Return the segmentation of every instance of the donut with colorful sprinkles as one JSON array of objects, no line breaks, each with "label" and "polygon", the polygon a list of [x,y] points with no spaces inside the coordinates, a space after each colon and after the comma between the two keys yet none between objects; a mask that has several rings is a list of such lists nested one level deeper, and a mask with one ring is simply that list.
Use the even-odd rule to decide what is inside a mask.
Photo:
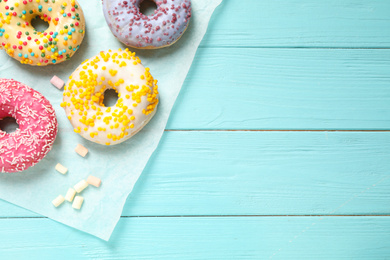
[{"label": "donut with colorful sprinkles", "polygon": [[23,171],[39,162],[51,149],[56,137],[58,126],[55,111],[49,101],[38,92],[27,86],[19,82],[12,80],[0,78],[0,119],[8,117],[15,118],[19,127],[15,132],[10,133],[0,130],[0,172],[5,172],[9,173]]},{"label": "donut with colorful sprinkles", "polygon": [[106,21],[110,29],[116,38],[126,45],[130,47],[142,49],[156,49],[166,47],[171,45],[178,41],[188,26],[191,16],[191,0],[154,0],[157,6],[157,10],[151,15],[148,16],[140,12],[140,5],[143,0],[130,0],[126,1],[120,0],[103,0],[103,9]]},{"label": "donut with colorful sprinkles", "polygon": [[[85,20],[83,12],[79,4],[74,0],[0,0],[0,49],[4,49],[7,54],[24,64],[36,66],[42,66],[60,63],[71,58],[79,48],[85,34]],[[40,18],[50,26],[43,32],[37,31],[31,24],[32,20],[36,18]]]},{"label": "donut with colorful sprinkles", "polygon": [[[102,51],[100,54],[85,61],[72,73],[64,89],[62,106],[76,133],[93,142],[104,145],[115,145],[123,142],[133,136],[139,131],[149,122],[156,112],[158,103],[159,102],[157,81],[152,76],[149,69],[144,67],[138,57],[127,49],[123,50],[119,49],[118,51]],[[104,102],[105,90],[112,89],[116,91],[118,95],[118,99],[115,105],[106,107]]]}]

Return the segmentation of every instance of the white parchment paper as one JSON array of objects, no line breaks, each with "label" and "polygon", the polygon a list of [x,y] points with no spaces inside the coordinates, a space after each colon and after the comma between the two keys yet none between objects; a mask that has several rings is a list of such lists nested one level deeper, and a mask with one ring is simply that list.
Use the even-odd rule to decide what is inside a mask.
[{"label": "white parchment paper", "polygon": [[[66,82],[70,75],[82,61],[96,55],[102,50],[125,48],[112,34],[105,21],[102,10],[101,1],[79,0],[87,20],[86,36],[79,50],[71,60],[57,65],[45,67],[34,67],[23,65],[6,55],[4,51],[0,51],[0,77],[14,79],[30,86],[44,95],[52,104],[56,111],[59,124],[59,132],[52,150],[40,163],[24,172],[13,174],[0,173],[0,198],[105,240],[109,239],[120,217],[126,200],[159,142],[167,122],[171,110],[193,61],[197,49],[206,31],[212,12],[223,0],[192,0],[193,15],[189,28],[178,42],[169,48],[154,50],[134,50],[141,59],[143,64],[151,69],[151,73],[159,82],[160,102],[156,116],[152,120],[143,130],[134,137],[122,144],[110,147],[98,145],[88,141],[75,134],[60,105],[62,98],[62,92],[54,87],[49,82],[53,75],[57,75]],[[73,209],[70,203],[66,202],[57,209],[50,202],[60,194],[65,195],[69,187],[72,187],[82,179],[86,179],[89,175],[93,175],[102,179],[102,185],[99,189],[91,186],[84,190],[82,195],[85,199],[82,209],[78,211]],[[90,150],[86,158],[79,157],[73,150],[79,142]],[[69,168],[67,175],[62,175],[53,169],[58,162]]]}]

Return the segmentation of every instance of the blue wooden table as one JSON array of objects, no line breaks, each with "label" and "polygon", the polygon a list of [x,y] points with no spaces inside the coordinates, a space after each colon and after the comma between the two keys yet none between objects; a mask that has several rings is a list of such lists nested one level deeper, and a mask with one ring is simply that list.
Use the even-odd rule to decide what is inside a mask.
[{"label": "blue wooden table", "polygon": [[159,148],[153,156],[128,200],[118,225],[110,241],[106,242],[0,200],[0,259],[57,259],[390,259],[390,0],[330,0],[324,1],[302,0],[225,0],[215,13],[172,114]]}]

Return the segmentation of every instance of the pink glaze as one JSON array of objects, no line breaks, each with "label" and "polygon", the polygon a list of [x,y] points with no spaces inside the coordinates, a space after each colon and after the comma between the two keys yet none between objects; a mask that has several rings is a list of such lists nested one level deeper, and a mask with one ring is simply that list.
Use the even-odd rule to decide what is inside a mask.
[{"label": "pink glaze", "polygon": [[16,172],[25,170],[39,162],[51,149],[56,137],[58,126],[55,111],[48,100],[40,93],[25,85],[17,81],[0,78],[0,119],[7,117],[14,117],[20,127],[14,132],[9,134],[0,130],[0,172]]},{"label": "pink glaze", "polygon": [[102,0],[105,18],[112,32],[120,41],[129,46],[137,48],[159,48],[171,45],[179,39],[186,29],[191,17],[191,0],[154,0],[158,8],[153,15],[147,16],[140,12],[139,7],[142,0]]}]

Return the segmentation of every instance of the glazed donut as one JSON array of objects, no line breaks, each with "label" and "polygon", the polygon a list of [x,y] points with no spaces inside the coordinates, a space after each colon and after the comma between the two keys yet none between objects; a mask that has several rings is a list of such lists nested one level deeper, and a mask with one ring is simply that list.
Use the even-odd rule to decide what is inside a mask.
[{"label": "glazed donut", "polygon": [[119,0],[103,0],[103,9],[106,21],[115,37],[119,39],[123,43],[128,46],[141,49],[155,49],[169,46],[173,44],[179,39],[186,29],[189,23],[191,15],[191,0],[155,0],[157,8],[153,15],[147,16],[141,13],[139,8],[140,4],[143,0],[131,0],[127,1]]},{"label": "glazed donut", "polygon": [[[4,49],[10,56],[18,60],[23,64],[27,64],[41,66],[60,63],[71,58],[79,48],[85,33],[85,21],[82,9],[75,0],[10,0],[0,0],[0,48]],[[31,20],[38,17],[49,24],[48,29],[44,32],[38,32],[31,24]]]},{"label": "glazed donut", "polygon": [[[130,138],[144,127],[150,120],[154,116],[158,102],[158,89],[157,82],[149,72],[149,68],[145,68],[141,63],[140,59],[127,49],[123,51],[120,49],[117,51],[100,52],[100,54],[90,59],[83,62],[73,73],[70,77],[64,89],[62,106],[76,133],[89,140],[96,143],[106,145],[116,145]],[[104,97],[104,92],[108,89],[114,89],[118,94],[118,99],[115,105],[107,108],[103,103]]]},{"label": "glazed donut", "polygon": [[27,86],[17,81],[6,79],[0,79],[0,119],[7,117],[15,118],[19,127],[14,133],[7,133],[0,130],[0,168],[1,172],[16,172],[25,170],[39,162],[51,149],[56,137],[58,126],[55,111],[48,100],[38,92]]}]

